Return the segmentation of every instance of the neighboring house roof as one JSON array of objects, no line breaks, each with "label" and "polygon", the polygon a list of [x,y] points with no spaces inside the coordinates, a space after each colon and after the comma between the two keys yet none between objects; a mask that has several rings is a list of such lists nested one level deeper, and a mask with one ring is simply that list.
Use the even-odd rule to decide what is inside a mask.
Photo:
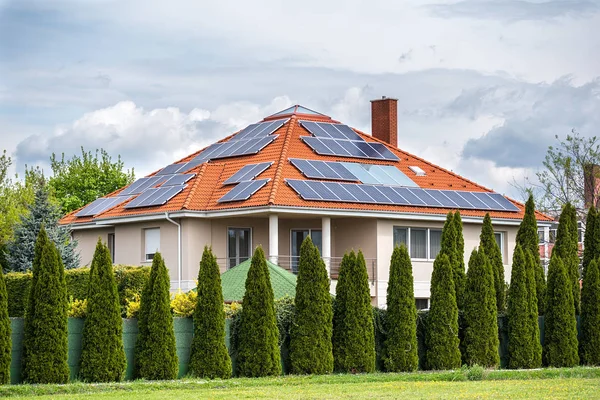
[{"label": "neighboring house roof", "polygon": [[[241,302],[245,293],[245,283],[251,263],[251,258],[238,265],[228,270],[221,274],[221,283],[224,301],[227,302]],[[277,299],[288,296],[295,297],[296,289],[296,276],[292,273],[267,260],[267,265],[269,272],[271,284],[274,294],[274,298]]]},{"label": "neighboring house roof", "polygon": [[[362,140],[369,143],[381,143],[399,159],[395,161],[377,159],[353,158],[318,154],[304,141],[313,134],[300,122],[340,123],[327,116],[301,106],[296,106],[265,118],[262,122],[281,120],[284,124],[268,136],[277,138],[257,153],[226,158],[211,159],[194,166],[193,160],[201,159],[204,151],[208,152],[210,147],[199,151],[177,162],[181,164],[192,162],[189,169],[177,172],[194,174],[182,190],[164,204],[137,208],[126,207],[136,198],[131,197],[119,204],[109,204],[93,215],[81,216],[83,208],[70,213],[60,221],[64,224],[77,224],[116,218],[157,214],[180,211],[205,212],[247,209],[259,207],[285,207],[297,209],[331,209],[346,211],[359,211],[425,214],[442,216],[455,209],[460,209],[462,216],[483,217],[487,210],[419,206],[394,204],[370,204],[362,202],[321,201],[305,200],[288,184],[287,180],[311,180],[303,175],[289,160],[294,159],[346,162],[392,166],[398,169],[420,188],[477,192],[494,192],[487,188],[355,129]],[[245,166],[265,162],[273,163],[255,179],[268,179],[267,183],[245,200],[230,202],[218,202],[234,187],[223,183]],[[508,199],[519,210],[515,212],[503,211],[489,211],[492,218],[518,220],[523,218],[524,204]],[[243,130],[218,142],[222,144],[236,140],[235,135],[242,135],[248,130]],[[551,221],[550,217],[538,212],[536,216],[539,221]],[[128,188],[123,188],[107,196],[110,200]],[[414,173],[414,167],[420,168],[425,174]],[[148,176],[157,176],[158,171]]]}]

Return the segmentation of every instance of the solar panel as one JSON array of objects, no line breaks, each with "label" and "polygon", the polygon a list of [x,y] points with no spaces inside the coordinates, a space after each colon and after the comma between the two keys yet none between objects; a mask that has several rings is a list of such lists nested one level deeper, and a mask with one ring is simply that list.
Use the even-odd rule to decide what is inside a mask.
[{"label": "solar panel", "polygon": [[132,196],[122,196],[120,195],[115,197],[101,198],[97,199],[81,210],[75,215],[78,217],[93,216],[99,214],[128,200],[132,198]]},{"label": "solar panel", "polygon": [[265,163],[254,164],[250,164],[243,167],[223,183],[225,185],[240,183],[240,182],[253,180],[259,175],[271,166],[274,162],[263,162]]},{"label": "solar panel", "polygon": [[324,144],[321,140],[321,139],[314,137],[303,136],[301,139],[318,154],[325,155],[335,155],[335,153]]},{"label": "solar panel", "polygon": [[359,179],[346,168],[342,163],[336,162],[330,162],[314,160],[290,159],[290,162],[307,177],[312,178],[337,180],[358,181]]},{"label": "solar panel", "polygon": [[139,194],[150,188],[154,187],[164,182],[170,178],[170,176],[162,175],[160,176],[156,176],[141,178],[137,180],[128,187],[121,192],[120,191],[120,195],[132,195]]},{"label": "solar panel", "polygon": [[445,190],[397,187],[397,186],[342,183],[325,181],[293,180],[289,179],[285,182],[305,200],[349,202],[421,206],[447,208],[482,209],[465,200],[472,195],[478,198],[486,198],[489,203],[495,202],[494,211],[518,211],[519,209],[501,195],[497,193],[465,192],[449,191]]},{"label": "solar panel", "polygon": [[148,189],[130,202],[124,207],[127,209],[163,205],[183,190],[187,186],[183,185],[172,186]]},{"label": "solar panel", "polygon": [[178,164],[172,164],[162,169],[157,173],[156,172],[156,176],[163,175],[169,175],[178,173],[181,168],[185,165],[185,163],[182,163]]},{"label": "solar panel", "polygon": [[363,141],[363,139],[347,125],[317,122],[307,121],[301,121],[302,126],[304,127],[316,137],[340,139],[350,140]]},{"label": "solar panel", "polygon": [[472,192],[473,195],[491,209],[493,210],[498,208],[501,207],[495,200],[490,197],[489,197],[487,193],[483,192]]},{"label": "solar panel", "polygon": [[325,155],[333,155],[345,157],[388,160],[398,160],[398,157],[382,145],[378,143],[374,143],[361,141],[347,140],[341,140],[323,137],[312,137],[302,136],[302,140],[318,154]]},{"label": "solar panel", "polygon": [[220,203],[226,202],[241,201],[246,200],[263,187],[270,179],[260,179],[262,180],[245,181],[238,184],[222,197],[217,201]]},{"label": "solar panel", "polygon": [[271,134],[285,124],[289,120],[285,119],[286,120],[278,120],[260,123],[252,124],[234,136],[230,141],[236,141],[267,136]]},{"label": "solar panel", "polygon": [[166,182],[161,185],[161,187],[173,186],[177,186],[185,184],[187,182],[195,176],[195,174],[178,174],[180,175],[175,175],[170,177]]}]

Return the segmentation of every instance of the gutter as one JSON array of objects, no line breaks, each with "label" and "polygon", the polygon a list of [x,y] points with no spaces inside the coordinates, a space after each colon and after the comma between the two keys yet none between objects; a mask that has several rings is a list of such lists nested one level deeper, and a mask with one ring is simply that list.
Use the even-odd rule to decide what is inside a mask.
[{"label": "gutter", "polygon": [[181,290],[182,278],[182,258],[181,235],[181,224],[176,222],[169,217],[169,213],[165,211],[165,219],[169,222],[177,226],[178,230],[178,289]]}]

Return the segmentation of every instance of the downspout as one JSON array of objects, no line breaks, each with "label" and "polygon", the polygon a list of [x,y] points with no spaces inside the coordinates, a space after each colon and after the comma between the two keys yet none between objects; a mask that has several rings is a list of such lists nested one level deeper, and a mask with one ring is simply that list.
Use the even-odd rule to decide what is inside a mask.
[{"label": "downspout", "polygon": [[181,236],[181,224],[176,222],[169,217],[169,213],[167,212],[166,211],[165,216],[166,220],[171,223],[177,226],[178,230],[178,289],[181,290],[182,276],[182,259]]}]

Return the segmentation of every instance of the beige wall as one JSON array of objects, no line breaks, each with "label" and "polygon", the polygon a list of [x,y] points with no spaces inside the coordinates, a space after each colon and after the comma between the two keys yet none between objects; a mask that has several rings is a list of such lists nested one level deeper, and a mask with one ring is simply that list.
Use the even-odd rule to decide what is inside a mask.
[{"label": "beige wall", "polygon": [[182,256],[182,280],[186,282],[185,286],[192,288],[196,286],[195,283],[198,276],[199,265],[205,245],[212,246],[212,235],[211,220],[203,219],[189,218],[180,220],[182,227],[182,247],[183,251]]},{"label": "beige wall", "polygon": [[92,229],[73,231],[73,238],[78,241],[77,251],[79,251],[81,257],[80,266],[90,266],[98,239],[99,237],[106,245],[108,242],[108,233],[114,233],[114,228],[107,228],[103,229]]}]

